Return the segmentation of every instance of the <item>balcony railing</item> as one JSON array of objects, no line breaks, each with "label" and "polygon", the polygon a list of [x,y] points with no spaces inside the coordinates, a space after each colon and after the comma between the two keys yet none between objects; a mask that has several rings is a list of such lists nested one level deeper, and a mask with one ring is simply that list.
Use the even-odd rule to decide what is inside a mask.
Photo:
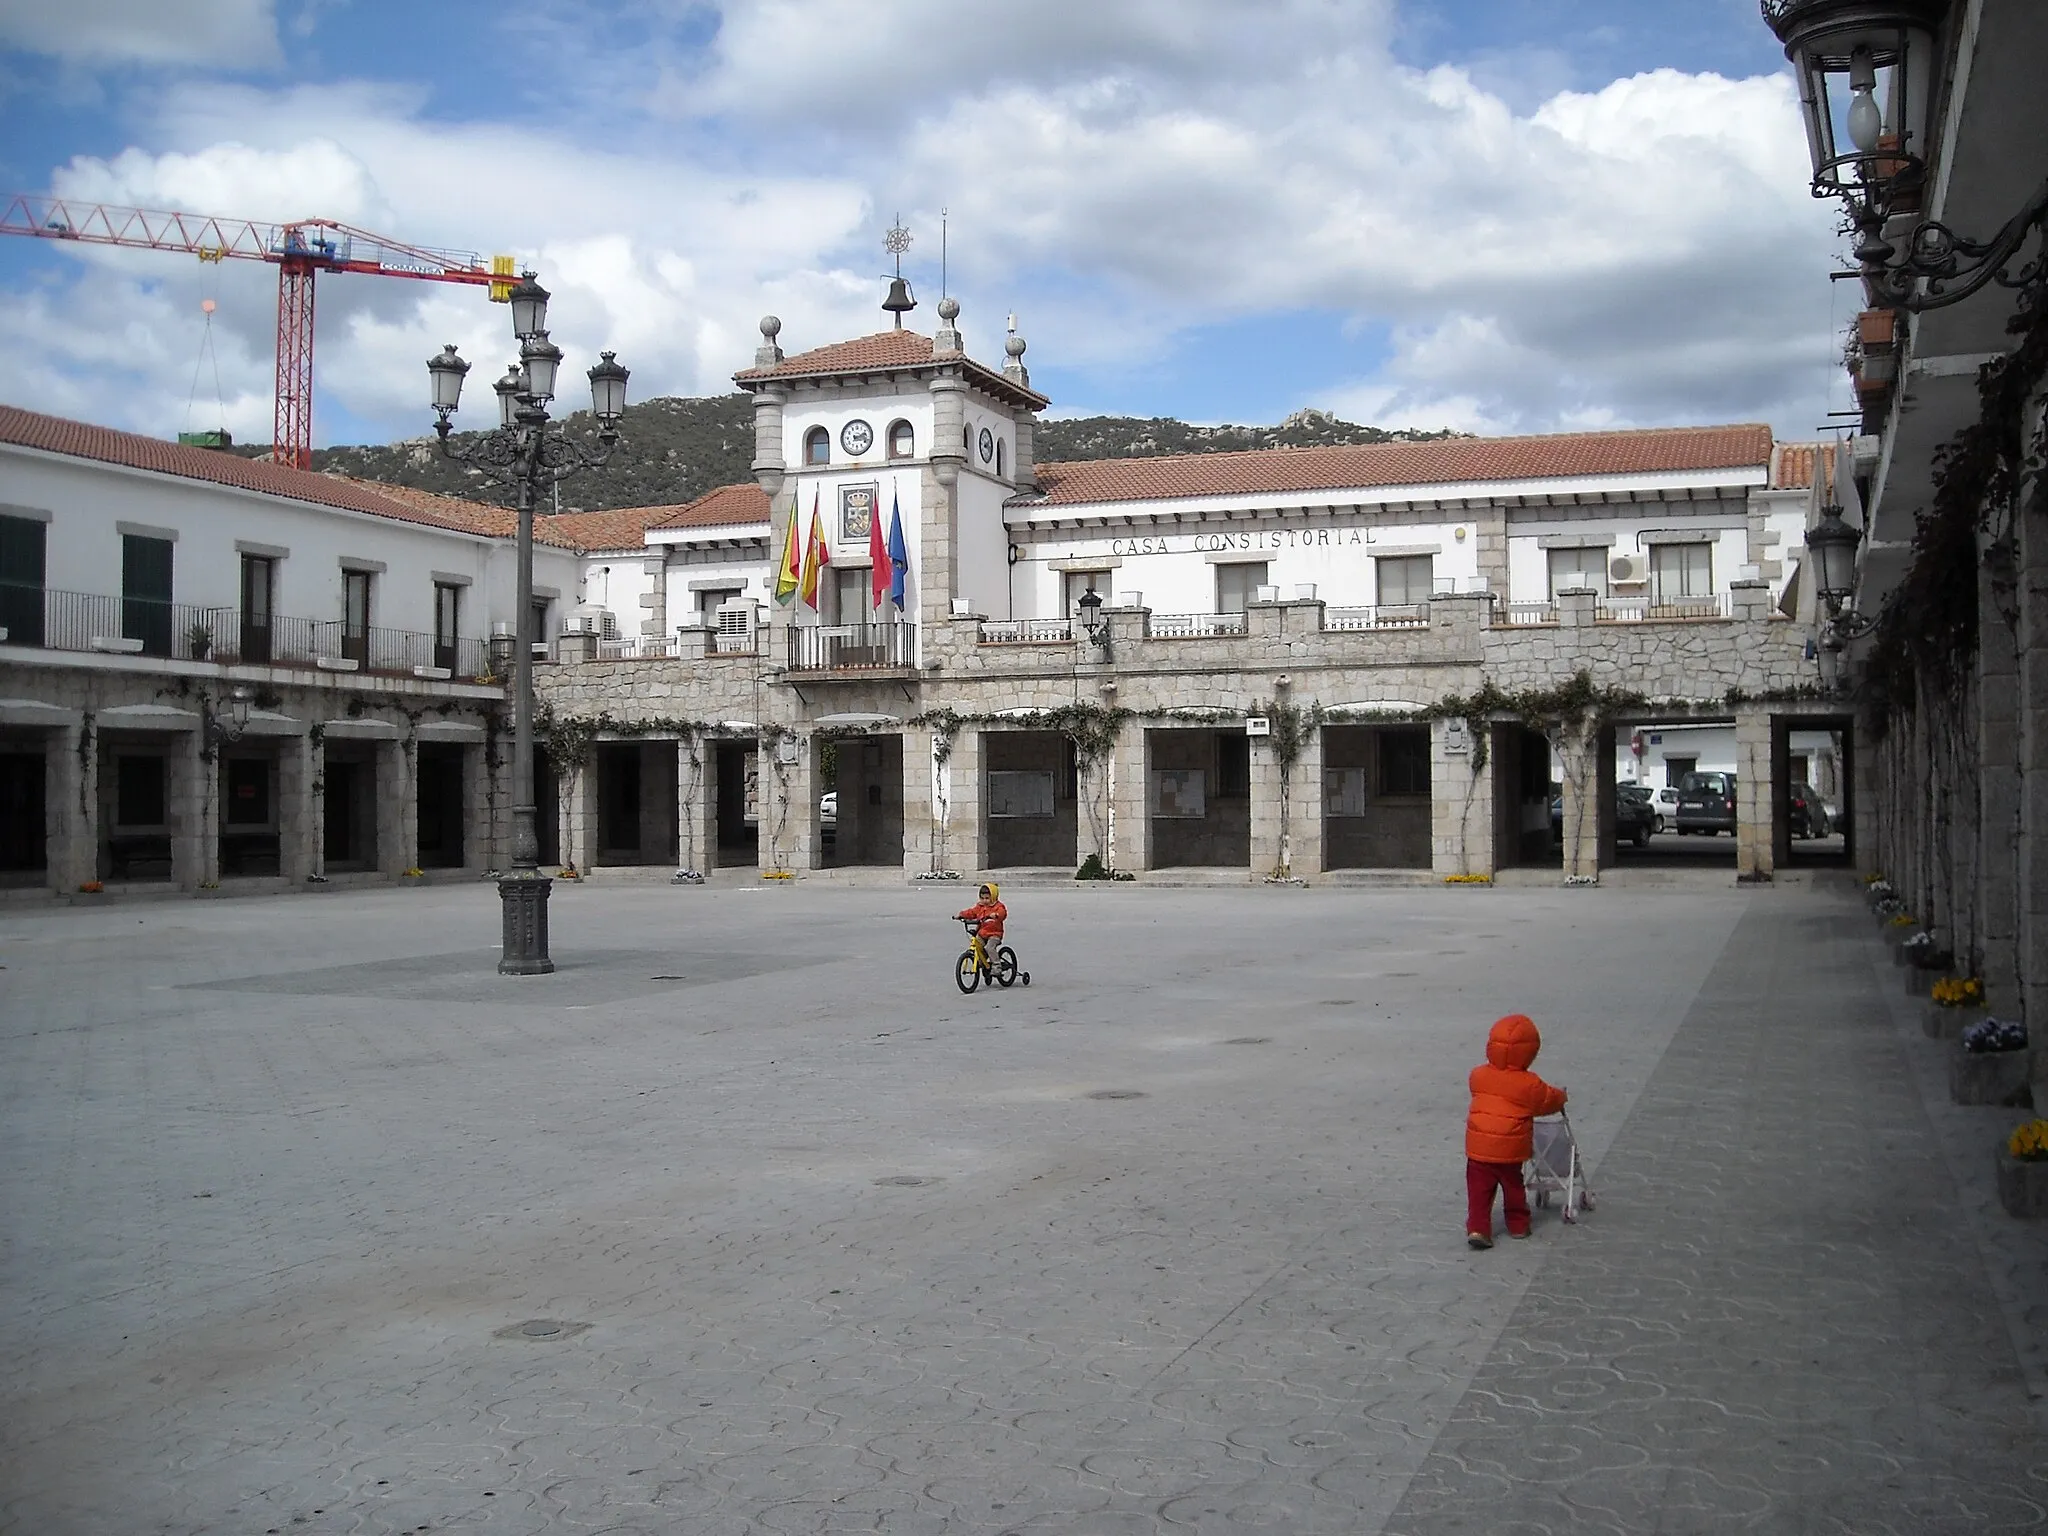
[{"label": "balcony railing", "polygon": [[1247,633],[1247,615],[1243,612],[1230,613],[1154,614],[1149,620],[1148,635],[1154,638],[1202,638],[1216,636],[1237,636]]},{"label": "balcony railing", "polygon": [[1500,605],[1498,610],[1502,622],[1509,627],[1516,627],[1555,624],[1560,621],[1555,603],[1544,602],[1510,602]]},{"label": "balcony railing", "polygon": [[979,627],[979,643],[984,644],[1038,644],[1068,642],[1074,638],[1072,619],[984,620]]},{"label": "balcony railing", "polygon": [[1430,623],[1428,605],[1424,603],[1386,604],[1355,608],[1329,608],[1325,610],[1324,627],[1325,631],[1357,631],[1387,629],[1428,628]]},{"label": "balcony railing", "polygon": [[0,592],[0,627],[7,629],[6,643],[59,651],[135,654],[176,660],[255,665],[316,666],[323,661],[352,660],[363,671],[410,674],[419,669],[441,668],[458,677],[482,676],[490,672],[488,646],[479,638],[438,639],[431,634],[373,627],[351,631],[340,620],[313,620],[279,615],[257,618],[230,606],[204,606],[10,585]]},{"label": "balcony railing", "polygon": [[788,631],[788,666],[791,672],[851,672],[912,669],[915,665],[915,625],[904,622],[792,627]]},{"label": "balcony railing", "polygon": [[1602,599],[1595,608],[1598,622],[1650,622],[1724,618],[1730,616],[1732,609],[1729,594],[1724,593],[1657,601],[1647,597],[1610,597]]}]

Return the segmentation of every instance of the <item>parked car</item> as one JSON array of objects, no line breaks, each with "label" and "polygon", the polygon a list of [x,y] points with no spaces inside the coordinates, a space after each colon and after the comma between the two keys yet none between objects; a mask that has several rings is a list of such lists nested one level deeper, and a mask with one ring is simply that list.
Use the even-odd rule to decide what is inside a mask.
[{"label": "parked car", "polygon": [[1653,796],[1653,802],[1658,814],[1658,824],[1656,830],[1661,833],[1675,823],[1679,791],[1675,786],[1666,785],[1655,789]]},{"label": "parked car", "polygon": [[1736,822],[1735,810],[1737,777],[1734,773],[1694,771],[1686,774],[1678,787],[1676,829],[1680,835],[1710,835],[1723,831],[1734,834]]},{"label": "parked car", "polygon": [[836,827],[837,809],[837,790],[824,792],[820,797],[818,806],[819,814],[819,821],[822,827]]},{"label": "parked car", "polygon": [[1789,814],[1791,835],[1796,838],[1824,838],[1830,834],[1830,819],[1826,805],[1810,785],[1802,782],[1790,785],[1789,802]]},{"label": "parked car", "polygon": [[1633,784],[1621,784],[1617,786],[1616,820],[1617,838],[1634,841],[1638,848],[1646,847],[1652,834],[1663,830],[1662,819],[1657,813],[1647,787]]}]

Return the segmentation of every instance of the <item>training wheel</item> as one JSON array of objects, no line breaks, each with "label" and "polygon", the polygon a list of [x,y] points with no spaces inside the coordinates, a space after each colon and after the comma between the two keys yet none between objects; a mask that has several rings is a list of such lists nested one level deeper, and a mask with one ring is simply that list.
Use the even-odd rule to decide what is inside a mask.
[{"label": "training wheel", "polygon": [[1020,977],[1022,984],[1027,986],[1031,984],[1031,976],[1029,972],[1023,972]]}]

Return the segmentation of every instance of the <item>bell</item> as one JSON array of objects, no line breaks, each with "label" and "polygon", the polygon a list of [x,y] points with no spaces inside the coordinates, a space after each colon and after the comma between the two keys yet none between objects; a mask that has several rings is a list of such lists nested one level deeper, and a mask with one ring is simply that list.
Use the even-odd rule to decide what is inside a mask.
[{"label": "bell", "polygon": [[890,286],[882,307],[887,312],[893,313],[895,317],[895,328],[902,329],[903,315],[916,307],[916,300],[911,296],[907,280],[898,275],[891,280]]}]

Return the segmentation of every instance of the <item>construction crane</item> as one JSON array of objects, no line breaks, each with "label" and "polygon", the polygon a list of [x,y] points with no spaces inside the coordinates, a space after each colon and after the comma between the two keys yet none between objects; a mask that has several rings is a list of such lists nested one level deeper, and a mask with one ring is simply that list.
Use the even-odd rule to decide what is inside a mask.
[{"label": "construction crane", "polygon": [[8,201],[0,233],[84,244],[181,252],[207,262],[241,259],[269,262],[279,268],[273,461],[301,468],[311,468],[315,279],[321,271],[371,274],[488,287],[491,301],[505,303],[517,278],[511,256],[492,256],[487,263],[478,253],[416,246],[321,218],[277,224],[134,208],[35,195],[15,195]]}]

